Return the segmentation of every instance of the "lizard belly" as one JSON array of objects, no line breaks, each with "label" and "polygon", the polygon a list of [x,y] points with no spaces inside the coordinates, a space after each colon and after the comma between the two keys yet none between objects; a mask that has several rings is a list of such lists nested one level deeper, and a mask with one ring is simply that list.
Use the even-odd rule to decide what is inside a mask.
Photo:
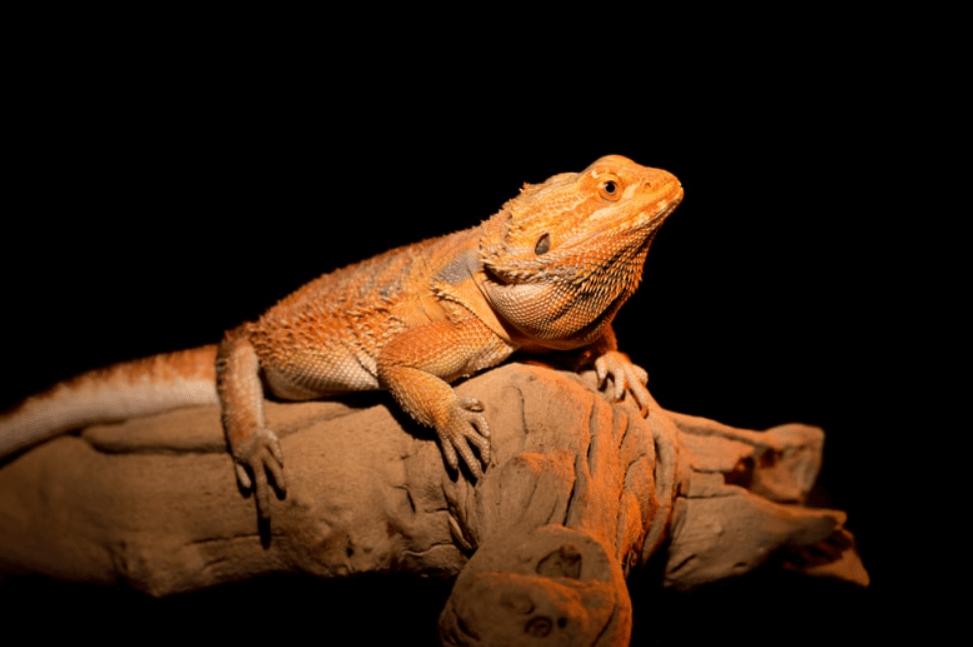
[{"label": "lizard belly", "polygon": [[291,400],[304,400],[356,391],[375,390],[380,388],[376,373],[375,360],[366,354],[345,349],[324,353],[307,350],[294,352],[283,365],[264,365],[264,378],[272,393],[278,397]]}]

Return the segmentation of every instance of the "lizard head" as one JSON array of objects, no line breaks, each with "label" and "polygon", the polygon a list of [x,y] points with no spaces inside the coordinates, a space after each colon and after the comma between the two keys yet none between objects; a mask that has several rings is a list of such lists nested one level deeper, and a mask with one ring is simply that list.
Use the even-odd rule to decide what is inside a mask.
[{"label": "lizard head", "polygon": [[641,166],[626,158],[616,155],[603,157],[579,173],[556,174],[540,185],[528,185],[485,224],[479,247],[485,277],[480,287],[498,315],[533,342],[552,348],[569,348],[584,345],[596,339],[640,281],[646,254],[658,227],[683,198],[683,190],[677,178],[666,171]]}]

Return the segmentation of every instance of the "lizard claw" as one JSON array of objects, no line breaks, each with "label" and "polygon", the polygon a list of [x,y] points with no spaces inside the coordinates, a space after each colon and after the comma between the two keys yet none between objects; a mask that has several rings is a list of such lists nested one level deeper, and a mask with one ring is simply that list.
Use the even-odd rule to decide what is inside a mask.
[{"label": "lizard claw", "polygon": [[[459,470],[459,456],[463,459],[476,481],[483,476],[481,461],[485,465],[489,463],[490,455],[489,427],[483,412],[484,408],[481,402],[474,398],[465,398],[457,401],[451,410],[448,421],[444,428],[437,428],[444,457],[448,465],[455,470]],[[480,458],[478,459],[469,445],[475,446]]]},{"label": "lizard claw", "polygon": [[626,392],[631,393],[640,408],[643,417],[647,416],[651,398],[646,387],[648,376],[647,372],[639,366],[632,363],[628,356],[618,351],[609,351],[598,357],[594,363],[596,373],[600,387],[605,387],[607,378],[611,377],[613,384],[613,391],[612,395],[615,400],[622,400]]},{"label": "lizard claw", "polygon": [[234,457],[237,478],[241,488],[248,491],[253,490],[259,516],[263,519],[270,519],[270,487],[268,477],[268,473],[279,498],[286,496],[286,485],[283,472],[283,455],[277,435],[268,429],[262,429],[253,433],[246,443]]}]

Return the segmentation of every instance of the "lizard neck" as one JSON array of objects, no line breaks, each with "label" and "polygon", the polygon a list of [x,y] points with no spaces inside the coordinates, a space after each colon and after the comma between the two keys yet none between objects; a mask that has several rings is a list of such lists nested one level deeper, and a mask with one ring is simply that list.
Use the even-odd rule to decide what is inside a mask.
[{"label": "lizard neck", "polygon": [[588,345],[599,338],[624,303],[634,292],[641,278],[645,259],[653,234],[639,242],[614,240],[604,248],[614,247],[609,253],[599,254],[596,239],[588,250],[580,250],[576,258],[562,264],[555,271],[539,272],[530,281],[505,283],[482,267],[475,276],[476,285],[507,334],[521,346],[537,346],[554,349],[570,349]]}]

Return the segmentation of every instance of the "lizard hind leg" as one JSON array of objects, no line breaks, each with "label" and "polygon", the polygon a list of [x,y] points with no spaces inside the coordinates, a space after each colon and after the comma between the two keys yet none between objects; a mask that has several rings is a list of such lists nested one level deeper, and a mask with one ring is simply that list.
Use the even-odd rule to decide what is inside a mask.
[{"label": "lizard hind leg", "polygon": [[221,416],[228,444],[234,461],[237,479],[242,489],[254,492],[259,516],[269,520],[270,508],[269,476],[280,498],[287,494],[283,471],[283,457],[278,438],[274,432],[266,428],[263,410],[263,389],[260,377],[260,365],[255,351],[249,340],[246,325],[227,333],[218,350],[216,361],[217,390],[221,405]]}]

